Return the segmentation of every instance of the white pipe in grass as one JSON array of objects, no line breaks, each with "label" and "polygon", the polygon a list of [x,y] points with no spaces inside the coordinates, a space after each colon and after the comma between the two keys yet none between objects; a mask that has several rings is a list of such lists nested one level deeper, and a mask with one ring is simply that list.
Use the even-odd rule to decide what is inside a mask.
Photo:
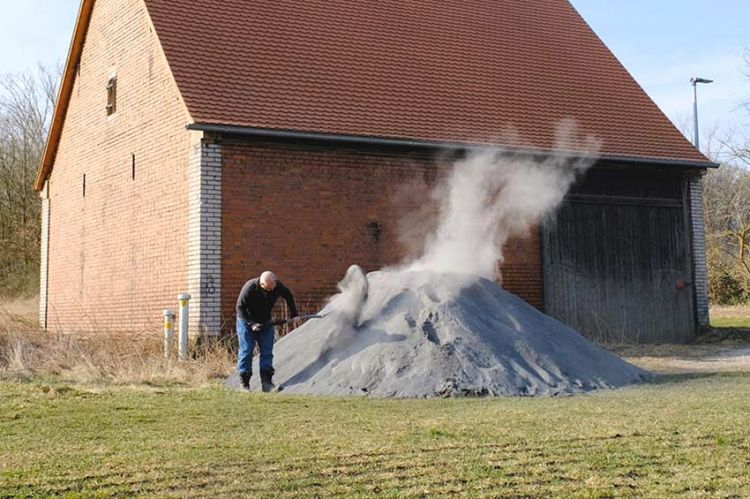
[{"label": "white pipe in grass", "polygon": [[164,357],[168,359],[171,355],[173,350],[174,336],[174,323],[175,315],[173,311],[166,309],[163,311],[164,319]]},{"label": "white pipe in grass", "polygon": [[184,362],[187,358],[188,344],[188,319],[190,294],[178,294],[179,306],[179,360]]}]

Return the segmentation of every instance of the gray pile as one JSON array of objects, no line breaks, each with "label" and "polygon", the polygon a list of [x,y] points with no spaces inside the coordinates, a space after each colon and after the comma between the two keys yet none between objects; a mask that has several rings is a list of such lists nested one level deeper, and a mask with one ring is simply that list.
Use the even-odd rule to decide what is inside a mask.
[{"label": "gray pile", "polygon": [[[323,318],[311,320],[280,340],[275,347],[276,385],[286,393],[333,395],[367,395],[377,397],[489,396],[504,395],[511,396],[554,395],[617,387],[643,380],[648,373],[599,348],[565,325],[535,309],[519,298],[486,279],[428,271],[379,271],[364,275],[359,267],[352,266],[340,286],[341,290],[322,311]],[[236,386],[236,379],[228,383]]]}]

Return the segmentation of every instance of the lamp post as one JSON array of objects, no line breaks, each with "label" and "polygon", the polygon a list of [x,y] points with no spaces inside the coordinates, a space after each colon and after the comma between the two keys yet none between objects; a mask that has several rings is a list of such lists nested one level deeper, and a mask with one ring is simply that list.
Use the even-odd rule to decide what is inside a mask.
[{"label": "lamp post", "polygon": [[697,84],[700,83],[708,84],[713,82],[713,80],[698,77],[694,77],[690,79],[690,81],[693,87],[694,93],[693,111],[694,119],[694,144],[697,150],[699,147],[699,138],[698,119],[697,96]]}]

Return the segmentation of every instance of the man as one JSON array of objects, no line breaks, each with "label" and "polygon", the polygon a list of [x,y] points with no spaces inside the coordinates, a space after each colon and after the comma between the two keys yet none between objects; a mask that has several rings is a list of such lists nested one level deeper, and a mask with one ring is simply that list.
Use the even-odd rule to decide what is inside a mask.
[{"label": "man", "polygon": [[237,330],[239,342],[238,369],[243,388],[249,389],[249,384],[252,374],[252,357],[254,345],[257,341],[260,353],[260,373],[263,392],[269,392],[274,388],[272,377],[274,373],[273,360],[274,327],[271,321],[272,308],[279,297],[284,298],[288,306],[290,318],[297,318],[297,311],[293,295],[290,290],[278,281],[274,273],[270,271],[264,271],[259,278],[252,279],[245,283],[241,291],[236,304],[237,322]]}]

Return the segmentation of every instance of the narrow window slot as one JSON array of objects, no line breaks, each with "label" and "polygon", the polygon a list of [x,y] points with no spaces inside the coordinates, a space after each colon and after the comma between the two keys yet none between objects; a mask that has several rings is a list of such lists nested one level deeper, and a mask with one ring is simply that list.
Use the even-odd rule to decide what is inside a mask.
[{"label": "narrow window slot", "polygon": [[107,104],[106,108],[108,117],[116,112],[117,104],[116,106],[117,90],[117,77],[113,77],[109,79],[107,86]]}]

